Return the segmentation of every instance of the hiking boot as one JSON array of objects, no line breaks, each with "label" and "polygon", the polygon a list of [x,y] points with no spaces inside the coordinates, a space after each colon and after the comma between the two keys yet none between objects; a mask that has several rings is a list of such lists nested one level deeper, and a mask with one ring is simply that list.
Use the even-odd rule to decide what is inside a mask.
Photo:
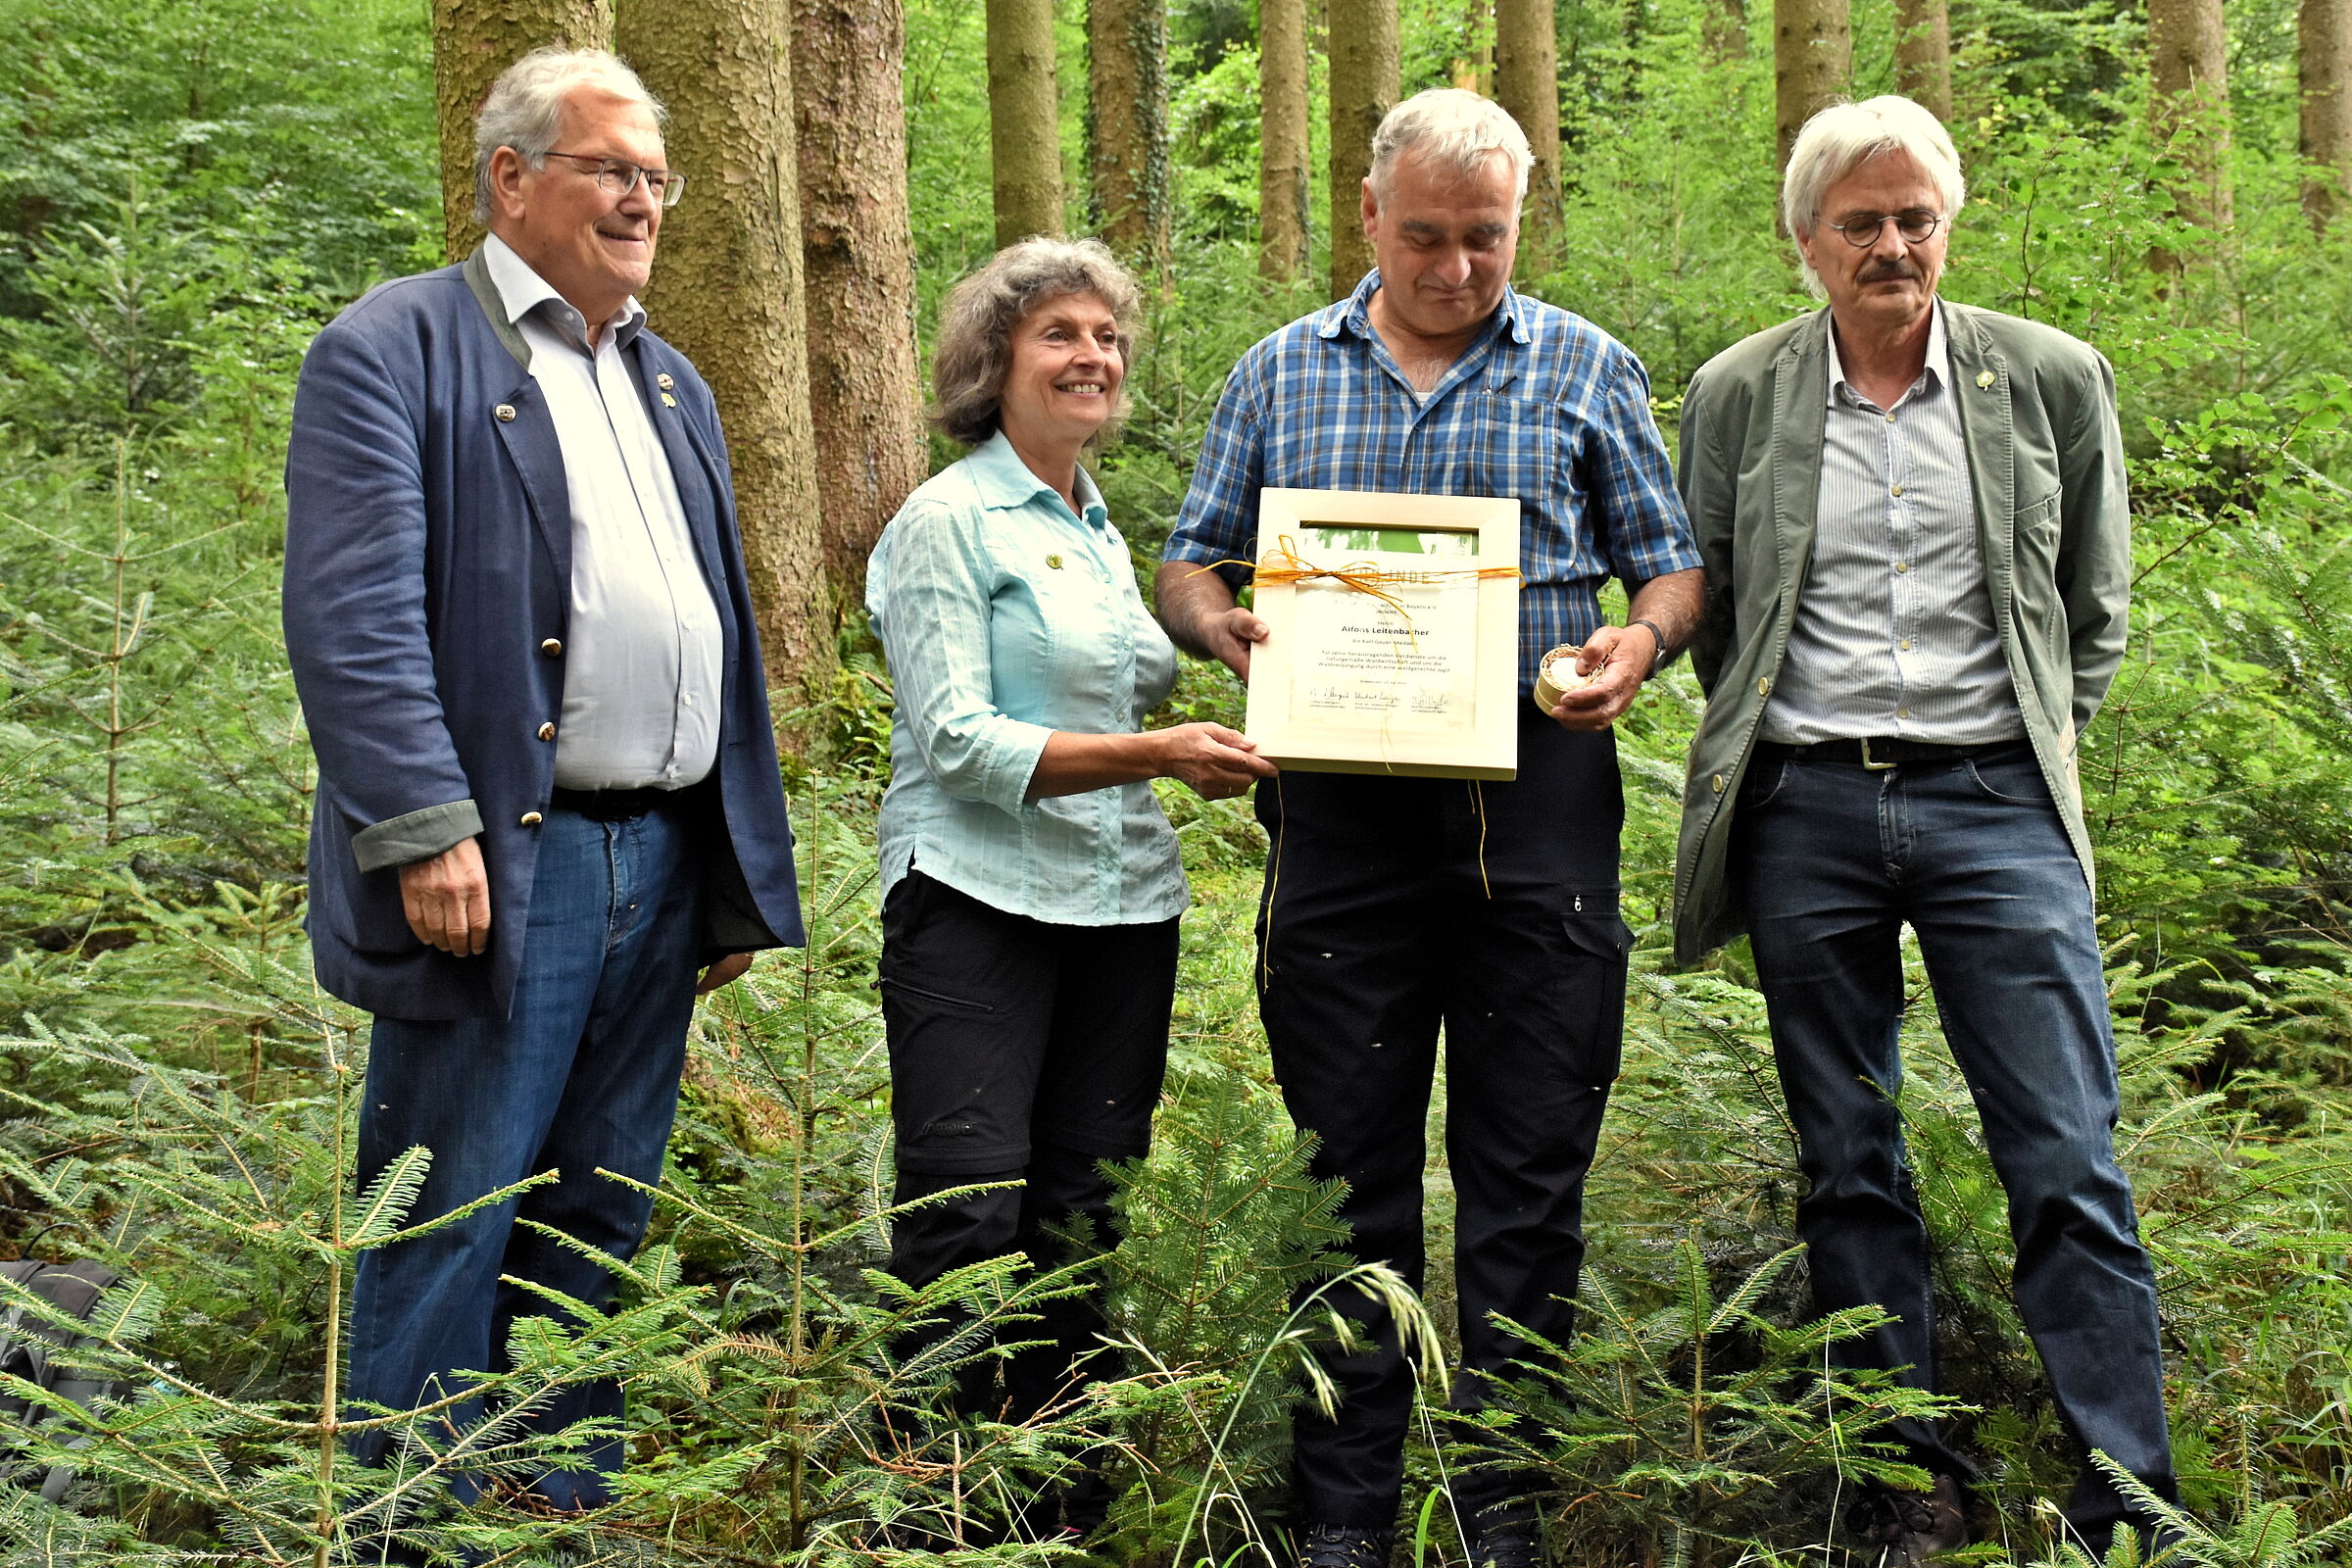
[{"label": "hiking boot", "polygon": [[1297,1568],[1387,1568],[1394,1544],[1394,1532],[1325,1524],[1310,1524],[1300,1531],[1297,1539]]},{"label": "hiking boot", "polygon": [[1467,1522],[1469,1568],[1540,1568],[1543,1558],[1539,1509],[1531,1499],[1515,1499],[1477,1510]]},{"label": "hiking boot", "polygon": [[1848,1512],[1846,1525],[1861,1548],[1857,1558],[1864,1568],[1907,1568],[1969,1544],[1972,1539],[1958,1483],[1950,1476],[1937,1475],[1930,1492],[1905,1492],[1874,1487]]}]

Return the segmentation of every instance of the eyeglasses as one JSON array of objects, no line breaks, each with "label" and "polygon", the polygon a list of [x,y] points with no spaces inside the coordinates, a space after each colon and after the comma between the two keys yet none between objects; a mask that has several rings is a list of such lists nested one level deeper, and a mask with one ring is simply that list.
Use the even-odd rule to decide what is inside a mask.
[{"label": "eyeglasses", "polygon": [[1837,229],[1849,244],[1857,248],[1868,248],[1876,244],[1887,222],[1892,221],[1904,241],[1909,244],[1920,244],[1932,237],[1944,222],[1944,216],[1926,209],[1909,209],[1893,215],[1860,214],[1829,226]]},{"label": "eyeglasses", "polygon": [[589,155],[579,155],[550,150],[538,156],[561,158],[592,168],[587,170],[602,190],[615,197],[626,197],[642,179],[655,201],[664,209],[674,207],[682,196],[686,180],[683,174],[673,171],[644,167],[624,160]]}]

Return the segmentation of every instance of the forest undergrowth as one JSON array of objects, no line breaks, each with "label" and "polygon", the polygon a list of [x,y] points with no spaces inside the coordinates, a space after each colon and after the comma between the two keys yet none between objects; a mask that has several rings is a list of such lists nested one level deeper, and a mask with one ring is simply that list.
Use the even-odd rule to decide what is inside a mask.
[{"label": "forest undergrowth", "polygon": [[[1245,806],[1165,793],[1192,877],[1168,1092],[1150,1157],[1117,1173],[1124,1236],[1055,1275],[986,1263],[910,1294],[878,1272],[892,1214],[872,828],[889,726],[889,675],[854,621],[831,687],[776,706],[808,748],[787,776],[812,936],[702,1007],[652,1241],[626,1270],[618,1312],[586,1324],[552,1299],[482,1384],[489,1416],[452,1439],[437,1410],[338,1411],[337,1338],[355,1257],[405,1234],[423,1155],[356,1193],[347,1175],[366,1022],[317,990],[300,928],[312,764],[276,628],[284,422],[302,348],[367,282],[439,260],[423,19],[399,6],[0,0],[50,47],[0,63],[0,93],[30,133],[0,167],[0,1257],[97,1255],[122,1271],[86,1356],[122,1396],[0,1437],[0,1467],[73,1466],[61,1506],[0,1483],[0,1566],[371,1561],[390,1541],[497,1564],[1264,1563],[1286,1515],[1285,1438],[1338,1291],[1385,1292],[1415,1324],[1432,1390],[1450,1348],[1449,1187],[1432,1153],[1427,1308],[1354,1259],[1270,1079],[1252,993],[1250,927],[1266,846]],[[2304,224],[2278,6],[2232,9],[2237,227],[2210,234],[2171,215],[2172,149],[2148,144],[2130,13],[1995,0],[1954,9],[1970,203],[1957,223],[1947,293],[2074,330],[2117,365],[2132,468],[2138,568],[2131,655],[2082,752],[2126,1102],[2118,1136],[2159,1274],[2186,1544],[2198,1568],[2291,1568],[2352,1555],[2352,243]],[[1572,1565],[1824,1562],[1838,1505],[1889,1462],[1871,1431],[1920,1396],[1824,1372],[1824,1347],[1865,1319],[1810,1320],[1791,1214],[1799,1182],[1752,975],[1738,945],[1688,971],[1666,961],[1670,853],[1699,692],[1672,668],[1624,724],[1626,916],[1639,934],[1626,1053],[1590,1196],[1591,1254],[1578,1338],[1511,1387],[1478,1434],[1428,1408],[1410,1451],[1398,1563],[1462,1561],[1444,1483],[1487,1442],[1546,1476],[1551,1546]],[[1702,65],[1697,2],[1562,3],[1567,238],[1526,285],[1619,334],[1644,358],[1670,438],[1683,385],[1708,355],[1806,305],[1771,226],[1770,60]],[[1152,300],[1128,430],[1099,473],[1147,581],[1225,369],[1250,340],[1322,297],[1253,275],[1254,126],[1246,6],[1176,5],[1179,259]],[[2078,1564],[2054,1512],[2077,1464],[2008,1297],[2008,1218],[1914,956],[1902,1111],[1936,1251],[1946,1413],[1982,1465],[1979,1561]],[[908,126],[923,311],[989,244],[978,6],[909,0]],[[1111,1372],[1027,1424],[943,1418],[930,1396],[1057,1291],[1107,1293]],[[534,1438],[521,1419],[565,1387],[613,1372],[628,1381],[630,1467],[619,1501],[589,1517],[536,1515],[520,1483],[596,1433]],[[1041,1490],[1105,1456],[1127,1488],[1109,1533],[1090,1550],[1008,1540]],[[1471,7],[1406,5],[1408,74],[1446,72]],[[1233,683],[1193,665],[1162,719],[1238,716]],[[1859,0],[1858,90],[1881,91],[1892,0]],[[336,1440],[357,1419],[395,1434],[388,1469],[356,1469]],[[923,1322],[951,1331],[918,1357],[891,1351]],[[444,1500],[452,1475],[487,1485],[474,1508]],[[1075,148],[1084,70],[1063,81]]]}]

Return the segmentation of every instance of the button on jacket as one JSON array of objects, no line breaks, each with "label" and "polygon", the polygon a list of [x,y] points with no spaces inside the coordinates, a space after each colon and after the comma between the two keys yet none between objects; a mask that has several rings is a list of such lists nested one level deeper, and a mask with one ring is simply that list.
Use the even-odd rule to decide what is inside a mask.
[{"label": "button on jacket", "polygon": [[723,641],[710,589],[702,579],[674,475],[627,363],[627,348],[644,325],[645,312],[632,298],[602,330],[592,351],[581,315],[494,235],[483,244],[484,262],[510,320],[531,351],[530,373],[545,397],[561,448],[569,503],[571,546],[569,654],[556,756],[555,783],[569,790],[681,788],[705,778],[716,758]]},{"label": "button on jacket", "polygon": [[1047,922],[1095,926],[1165,920],[1189,903],[1175,836],[1148,781],[1032,802],[1024,798],[1050,733],[1132,733],[1174,685],[1176,651],[1141,602],[1128,550],[1086,473],[1077,475],[1078,514],[1028,468],[1001,432],[916,490],[886,528],[870,559],[866,602],[894,676],[893,777],[879,816],[883,888],[894,886],[912,867],[992,906]]},{"label": "button on jacket", "polygon": [[[1941,303],[1989,600],[2012,695],[2086,881],[2093,869],[2076,767],[2077,741],[2102,703],[2125,650],[2131,577],[2130,514],[2112,368],[2090,346],[2040,323],[1948,302]],[[1800,590],[1809,592],[1825,437],[1830,312],[1825,309],[1745,339],[1700,368],[1684,401],[1679,477],[1707,565],[1707,606],[1690,652],[1709,702],[1690,754],[1676,873],[1676,949],[1685,963],[1745,929],[1745,916],[1727,867],[1740,783],[1752,757],[1768,695],[1784,672]]]},{"label": "button on jacket", "polygon": [[[570,648],[572,518],[562,446],[524,338],[512,327],[478,250],[466,263],[374,288],[320,332],[303,362],[288,453],[288,529],[283,605],[289,656],[319,766],[310,850],[308,925],[318,978],[332,994],[378,1015],[419,1020],[508,1016],[519,971],[543,826],[522,819],[548,807],[557,750],[538,731],[562,718]],[[639,330],[620,351],[662,445],[723,641],[718,758],[709,789],[716,819],[706,854],[706,956],[802,941],[792,853],[722,435],[708,388],[691,365],[650,330]],[[480,835],[495,917],[488,953],[456,958],[417,942],[403,916],[397,867]],[[672,384],[675,407],[654,396],[662,376]]]},{"label": "button on jacket", "polygon": [[[1348,298],[1278,330],[1247,353],[1227,380],[1164,558],[1172,563],[1252,559],[1258,548],[1258,490],[1263,486],[1511,497],[1521,501],[1520,693],[1531,691],[1544,653],[1564,643],[1581,643],[1601,623],[1596,591],[1611,574],[1632,585],[1700,564],[1649,402],[1648,378],[1632,351],[1579,317],[1507,289],[1487,332],[1462,353],[1426,399],[1418,395],[1371,325],[1368,307],[1380,284],[1375,270]],[[1222,568],[1237,590],[1248,578],[1247,568]]]}]

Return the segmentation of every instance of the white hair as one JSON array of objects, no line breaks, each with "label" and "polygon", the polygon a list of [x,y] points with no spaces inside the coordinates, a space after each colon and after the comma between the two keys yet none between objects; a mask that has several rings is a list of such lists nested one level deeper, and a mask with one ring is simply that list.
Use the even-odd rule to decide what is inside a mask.
[{"label": "white hair", "polygon": [[1383,119],[1373,137],[1370,179],[1377,197],[1386,202],[1395,164],[1405,151],[1417,151],[1425,160],[1451,164],[1467,176],[1479,173],[1492,154],[1502,153],[1511,168],[1516,187],[1514,207],[1526,197],[1533,156],[1526,135],[1513,118],[1500,106],[1471,91],[1453,88],[1427,89],[1397,104]]},{"label": "white hair", "polygon": [[564,103],[575,88],[592,87],[647,108],[659,125],[666,122],[667,112],[627,64],[606,50],[539,47],[515,61],[496,78],[476,118],[474,140],[474,220],[486,224],[492,216],[490,163],[497,150],[509,146],[537,168],[562,135]]},{"label": "white hair", "polygon": [[[1936,185],[1947,224],[1959,212],[1965,199],[1965,182],[1956,149],[1945,127],[1926,108],[1900,95],[1883,95],[1859,103],[1840,101],[1824,107],[1806,121],[1791,146],[1784,181],[1783,218],[1790,235],[1812,236],[1829,188],[1871,159],[1897,154],[1907,156]],[[1798,253],[1806,287],[1818,297],[1822,292],[1819,276]]]}]

